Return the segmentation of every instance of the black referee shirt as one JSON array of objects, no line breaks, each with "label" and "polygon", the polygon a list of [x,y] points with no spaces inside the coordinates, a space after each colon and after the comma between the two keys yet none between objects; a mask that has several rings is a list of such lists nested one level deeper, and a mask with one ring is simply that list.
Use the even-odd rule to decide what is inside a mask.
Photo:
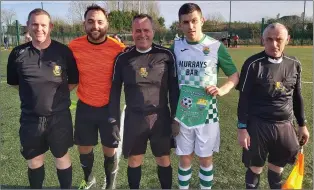
[{"label": "black referee shirt", "polygon": [[295,57],[291,57],[284,55],[281,59],[277,60],[271,58],[263,51],[248,58],[242,67],[239,84],[238,84],[237,88],[240,92],[238,107],[238,119],[240,123],[246,124],[249,118],[253,116],[272,122],[291,121],[294,114],[299,126],[305,126],[305,121],[303,99],[301,93],[301,64]]},{"label": "black referee shirt", "polygon": [[40,116],[47,116],[59,111],[67,110],[71,104],[68,84],[78,84],[78,72],[75,60],[71,51],[67,46],[53,40],[52,41],[48,48],[40,50],[36,49],[31,42],[23,44],[14,48],[10,54],[8,59],[7,72],[7,83],[10,85],[19,85],[19,92],[21,103],[21,107],[22,113],[28,114],[32,114]]},{"label": "black referee shirt", "polygon": [[[110,96],[110,116],[117,120],[119,119],[120,99],[122,83],[124,83],[125,98],[128,109],[137,112],[154,112],[166,107],[170,102],[171,114],[174,117],[179,96],[179,91],[175,60],[175,56],[169,49],[153,44],[151,50],[145,53],[141,53],[136,50],[135,46],[130,47],[127,52],[122,53],[117,56],[114,68],[113,81]],[[169,102],[168,99],[168,92],[169,94]]]}]

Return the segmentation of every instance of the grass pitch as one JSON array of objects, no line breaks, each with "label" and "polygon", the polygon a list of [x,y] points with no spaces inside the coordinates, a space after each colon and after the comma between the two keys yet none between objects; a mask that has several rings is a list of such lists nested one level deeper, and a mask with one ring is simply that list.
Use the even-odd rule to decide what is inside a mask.
[{"label": "grass pitch", "polygon": [[[1,136],[0,138],[1,144],[0,165],[1,169],[0,176],[0,183],[3,188],[28,188],[27,165],[20,153],[19,132],[20,101],[17,90],[7,86],[6,81],[6,67],[9,51],[1,51],[0,73],[1,77],[0,92],[0,112],[1,116],[0,123]],[[244,175],[246,170],[241,162],[241,149],[238,145],[237,141],[236,126],[237,118],[236,114],[238,98],[238,92],[232,90],[228,95],[219,98],[220,128],[221,126],[221,141],[220,152],[214,155],[214,174],[213,189],[244,189]],[[313,134],[312,121],[313,106],[312,97],[313,82],[312,69],[312,48],[297,48],[289,47],[285,50],[287,55],[294,55],[301,61],[303,70],[302,77],[303,84],[302,91],[305,103],[305,108],[310,134]],[[156,171],[156,165],[149,146],[142,167],[142,173],[141,188],[150,189],[159,189],[160,187]],[[305,148],[305,175],[303,184],[303,188],[308,189],[313,189],[313,160],[312,156],[313,144],[313,138],[312,136],[309,143]],[[46,153],[46,160],[45,165],[46,173],[44,185],[45,188],[59,188],[54,161],[50,152]],[[263,49],[260,47],[241,47],[237,49],[230,49],[229,51],[236,64],[239,71],[245,59]],[[70,149],[73,165],[73,188],[77,187],[82,179],[83,173],[79,161],[79,156],[76,145]],[[102,185],[104,175],[103,166],[103,158],[100,145],[95,148],[95,156],[94,171],[99,189]],[[120,167],[117,179],[117,189],[128,189],[127,174],[127,160],[121,158],[119,166]],[[192,180],[190,184],[191,188],[199,188],[199,181],[198,176],[199,164],[195,159],[193,166]],[[177,173],[178,159],[176,155],[172,153],[171,157],[173,170],[173,188],[178,188],[177,181]],[[265,171],[261,177],[261,182],[260,189],[268,189],[267,176]],[[284,172],[284,179],[286,179],[293,167],[287,166]],[[76,94],[72,91],[71,96],[72,100],[77,100]],[[220,85],[225,79],[219,77]],[[75,110],[71,110],[74,118]],[[122,103],[124,103],[124,97],[122,96]],[[219,76],[224,76],[221,71]]]}]

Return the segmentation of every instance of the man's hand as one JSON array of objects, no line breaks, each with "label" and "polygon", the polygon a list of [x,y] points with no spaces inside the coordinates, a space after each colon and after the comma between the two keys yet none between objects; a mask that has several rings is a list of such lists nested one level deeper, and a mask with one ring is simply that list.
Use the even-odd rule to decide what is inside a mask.
[{"label": "man's hand", "polygon": [[306,145],[309,139],[309,135],[310,137],[308,130],[306,126],[301,126],[303,127],[299,127],[298,132],[298,139],[300,143],[301,146],[305,145],[305,143]]},{"label": "man's hand", "polygon": [[113,127],[112,134],[115,139],[115,140],[120,141],[121,141],[120,135],[120,131],[118,125],[113,125]]},{"label": "man's hand", "polygon": [[172,132],[172,136],[175,137],[179,134],[180,130],[180,126],[178,122],[175,120],[173,120],[171,126]]},{"label": "man's hand", "polygon": [[246,129],[238,129],[238,143],[239,143],[241,147],[246,148],[244,149],[249,150],[250,144],[250,137]]},{"label": "man's hand", "polygon": [[221,91],[221,89],[216,86],[212,85],[208,86],[205,88],[206,93],[212,96],[217,96],[217,95],[221,96],[223,95]]},{"label": "man's hand", "polygon": [[228,77],[227,81],[220,87],[218,88],[217,86],[211,85],[210,85],[205,88],[206,93],[213,96],[223,96],[228,93],[229,93],[232,88],[233,88],[238,84],[239,80],[239,73],[237,72],[229,76]]}]

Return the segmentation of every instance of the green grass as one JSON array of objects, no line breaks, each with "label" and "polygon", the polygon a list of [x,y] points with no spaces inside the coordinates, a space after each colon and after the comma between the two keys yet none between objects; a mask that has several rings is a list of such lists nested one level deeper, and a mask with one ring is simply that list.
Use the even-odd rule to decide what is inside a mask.
[{"label": "green grass", "polygon": [[[20,148],[18,132],[19,128],[20,103],[17,90],[9,87],[3,81],[0,85],[0,98],[1,114],[0,125],[1,135],[0,139],[1,143],[0,166],[1,167],[0,178],[0,183],[5,188],[22,188],[28,186],[27,171],[27,164],[19,152]],[[223,97],[219,98],[219,103],[221,134],[221,141],[220,152],[214,155],[214,171],[215,169],[213,189],[239,189],[244,188],[244,179],[245,169],[241,162],[241,149],[237,144],[236,123],[237,120],[236,113],[238,98],[238,93],[233,89],[229,94]],[[160,187],[156,172],[156,165],[153,157],[151,153],[150,147],[148,147],[143,166],[141,188],[152,188],[156,189]],[[313,81],[312,70],[312,48],[287,48],[286,53],[297,56],[300,60],[303,68],[302,81]],[[305,175],[303,185],[304,189],[313,189],[313,159],[312,157],[313,141],[311,136],[310,142],[305,148]],[[52,155],[47,153],[45,164],[46,174],[44,185],[46,188],[59,186],[57,178]],[[263,50],[257,46],[248,48],[230,49],[230,52],[240,72],[241,66],[246,58],[253,54]],[[303,95],[305,103],[305,109],[308,121],[308,129],[312,135],[312,104],[312,84],[303,84]],[[79,157],[76,146],[70,149],[73,165],[73,186],[78,186],[82,178],[83,174],[79,162]],[[104,174],[103,169],[103,157],[101,151],[101,146],[97,145],[95,149],[95,155],[94,172],[97,177],[99,187],[101,186]],[[127,177],[127,160],[121,158],[119,166],[120,168],[117,180],[117,188],[124,189],[128,188]],[[176,155],[172,153],[171,157],[173,170],[173,188],[178,188],[177,183],[177,173],[178,159]],[[193,166],[193,171],[191,185],[192,188],[198,188],[199,183],[198,174],[198,163],[195,159]],[[4,50],[1,54],[0,75],[5,77],[8,52]],[[268,188],[267,177],[264,171],[261,177],[261,189]],[[284,179],[286,179],[291,170],[291,165],[284,170]],[[73,91],[71,95],[72,100],[78,99]],[[226,79],[219,79],[220,84]],[[73,117],[76,112],[72,110]],[[222,72],[218,75],[223,76]],[[7,78],[1,78],[2,81]]]}]

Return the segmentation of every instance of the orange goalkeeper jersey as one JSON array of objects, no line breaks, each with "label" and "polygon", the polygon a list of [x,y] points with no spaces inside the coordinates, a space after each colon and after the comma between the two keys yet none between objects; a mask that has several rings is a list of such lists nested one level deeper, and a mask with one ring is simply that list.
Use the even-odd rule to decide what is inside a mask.
[{"label": "orange goalkeeper jersey", "polygon": [[106,41],[100,44],[93,44],[87,40],[87,35],[77,38],[70,42],[69,47],[72,51],[76,60],[77,65],[79,73],[79,81],[77,93],[79,99],[85,103],[91,106],[97,107],[101,107],[109,103],[110,90],[111,88],[113,70],[115,58],[125,47],[125,45],[110,37],[107,37]]}]

